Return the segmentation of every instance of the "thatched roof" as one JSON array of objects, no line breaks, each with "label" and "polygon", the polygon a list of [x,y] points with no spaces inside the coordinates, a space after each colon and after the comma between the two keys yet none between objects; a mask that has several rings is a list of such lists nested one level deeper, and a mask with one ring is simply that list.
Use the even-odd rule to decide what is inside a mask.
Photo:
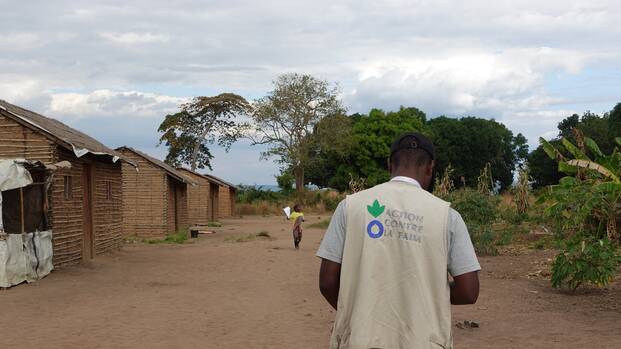
[{"label": "thatched roof", "polygon": [[111,157],[113,162],[119,159],[126,160],[117,152],[107,147],[95,139],[77,130],[70,127],[59,121],[39,114],[9,103],[0,99],[0,114],[9,118],[20,124],[46,136],[56,143],[66,148],[74,153],[78,158],[88,153],[99,155],[107,155]]},{"label": "thatched roof", "polygon": [[160,168],[166,172],[172,177],[184,183],[192,185],[196,185],[199,184],[181,173],[171,166],[162,161],[133,148],[127,146],[123,146],[116,149],[119,152],[123,153],[127,152],[131,152],[141,157],[152,164]]},{"label": "thatched roof", "polygon": [[191,173],[200,177],[204,178],[209,181],[223,186],[227,186],[235,190],[239,189],[235,186],[235,185],[231,183],[221,179],[215,176],[207,174],[202,174],[183,167],[178,167],[177,170],[185,171],[189,173]]}]

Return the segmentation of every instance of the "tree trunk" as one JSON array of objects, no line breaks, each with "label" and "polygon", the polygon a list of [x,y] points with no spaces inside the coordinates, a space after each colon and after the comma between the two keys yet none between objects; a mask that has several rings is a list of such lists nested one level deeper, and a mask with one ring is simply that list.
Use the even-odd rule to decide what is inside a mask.
[{"label": "tree trunk", "polygon": [[201,144],[207,135],[211,127],[211,123],[202,133],[200,137],[195,144],[193,150],[191,158],[192,163],[191,164],[191,171],[195,171],[197,167],[197,162],[198,154],[200,147]]},{"label": "tree trunk", "polygon": [[299,166],[294,169],[295,178],[296,190],[298,194],[299,194],[303,193],[305,189],[304,182],[304,170],[302,166]]}]

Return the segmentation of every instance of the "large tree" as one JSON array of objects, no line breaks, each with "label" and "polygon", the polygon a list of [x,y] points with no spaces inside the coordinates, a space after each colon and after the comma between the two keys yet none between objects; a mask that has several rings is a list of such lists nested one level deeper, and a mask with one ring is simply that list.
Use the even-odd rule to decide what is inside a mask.
[{"label": "large tree", "polygon": [[166,162],[175,166],[186,164],[193,170],[206,167],[212,170],[211,163],[212,156],[208,145],[217,144],[224,147],[228,150],[232,143],[241,137],[245,125],[237,121],[238,117],[250,113],[251,105],[241,96],[230,93],[224,93],[219,95],[211,97],[200,96],[194,98],[189,102],[182,105],[179,112],[167,115],[159,128],[159,132],[163,133],[160,139],[160,144],[164,143],[169,149]]},{"label": "large tree", "polygon": [[[348,171],[342,171],[343,167],[348,169],[354,144],[353,139],[353,118],[344,115],[336,114],[338,115],[329,116],[320,121],[314,129],[312,138],[313,142],[311,149],[311,155],[304,168],[306,178],[308,182],[323,188],[329,187],[343,191],[347,189],[349,180]],[[337,171],[345,172],[339,174]]]},{"label": "large tree", "polygon": [[[309,181],[321,187],[331,187],[343,191],[348,189],[348,184],[351,179],[363,178],[367,187],[387,181],[390,177],[387,160],[390,155],[390,147],[395,138],[401,134],[407,132],[416,131],[425,133],[425,127],[426,115],[418,109],[401,107],[398,111],[385,112],[379,109],[372,109],[367,115],[357,114],[348,117],[349,122],[342,122],[339,126],[329,125],[325,128],[339,128],[342,134],[337,141],[343,145],[335,148],[334,140],[329,147],[317,148],[307,170],[309,174]],[[345,131],[350,128],[350,132]]]},{"label": "large tree", "polygon": [[[563,176],[558,170],[558,166],[557,162],[548,156],[541,145],[540,145],[528,155],[527,161],[531,177],[533,181],[533,188],[539,188],[550,185],[557,184],[558,182]],[[558,149],[563,149],[560,146],[560,140],[554,140],[550,142]]]},{"label": "large tree", "polygon": [[514,169],[523,163],[528,153],[527,141],[522,134],[515,135],[503,125],[495,121],[471,117],[459,119],[444,117],[435,118],[428,121],[425,114],[418,109],[401,107],[398,111],[388,112],[373,108],[368,115],[355,114],[349,117],[352,123],[351,145],[344,154],[337,154],[329,148],[319,149],[313,153],[313,160],[307,165],[308,179],[321,187],[327,186],[345,191],[351,178],[364,178],[367,187],[387,181],[390,177],[387,166],[387,160],[390,154],[390,145],[397,136],[405,132],[418,131],[431,137],[436,145],[436,172],[442,173],[449,163],[455,168],[453,181],[460,186],[462,175],[468,185],[475,186],[481,170],[489,162],[492,167],[492,176],[504,188],[512,183]]},{"label": "large tree", "polygon": [[308,163],[314,143],[312,137],[315,127],[320,121],[328,116],[342,114],[344,108],[338,96],[339,92],[338,87],[331,85],[328,81],[316,78],[310,75],[293,73],[279,76],[273,83],[274,87],[268,95],[255,101],[252,117],[254,127],[248,134],[254,145],[267,145],[268,149],[261,154],[263,158],[275,157],[277,162],[281,164],[283,168],[291,169],[295,177],[296,189],[299,193],[304,190],[305,180],[304,166]]},{"label": "large tree", "polygon": [[502,124],[492,120],[473,117],[467,117],[458,119],[441,116],[430,120],[428,124],[436,149],[437,154],[436,167],[437,173],[441,173],[450,163],[454,170],[453,179],[456,185],[460,187],[462,177],[467,186],[476,186],[478,176],[487,163],[490,163],[493,179],[499,182],[502,190],[513,183],[513,172],[525,159],[528,153],[528,147],[525,137],[520,134],[516,136]]}]

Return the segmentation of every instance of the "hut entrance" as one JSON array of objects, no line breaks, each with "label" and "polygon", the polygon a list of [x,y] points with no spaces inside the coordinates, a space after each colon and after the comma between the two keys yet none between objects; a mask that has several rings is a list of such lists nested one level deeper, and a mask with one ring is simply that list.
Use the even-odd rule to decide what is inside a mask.
[{"label": "hut entrance", "polygon": [[179,213],[180,194],[181,188],[176,182],[173,187],[174,189],[173,195],[172,195],[174,203],[174,221],[175,233],[180,231],[180,211]]},{"label": "hut entrance", "polygon": [[219,196],[219,186],[216,184],[210,183],[210,202],[209,200],[210,212],[209,218],[212,222],[218,219]]},{"label": "hut entrance", "polygon": [[177,184],[175,180],[168,176],[168,192],[167,196],[168,206],[169,211],[168,214],[168,230],[171,230],[167,233],[174,233],[178,232],[180,227],[179,216],[179,200],[178,195],[179,189]]},{"label": "hut entrance", "polygon": [[94,255],[93,223],[92,208],[93,202],[92,193],[93,173],[91,164],[83,164],[83,210],[84,214],[83,225],[83,251],[82,256],[84,260],[92,259]]},{"label": "hut entrance", "polygon": [[47,194],[45,189],[46,175],[44,169],[32,168],[29,171],[34,182],[28,186],[1,192],[0,201],[0,213],[2,216],[0,220],[0,232],[4,232],[10,234],[19,234],[30,233],[38,231],[44,231],[48,229],[47,212]]}]

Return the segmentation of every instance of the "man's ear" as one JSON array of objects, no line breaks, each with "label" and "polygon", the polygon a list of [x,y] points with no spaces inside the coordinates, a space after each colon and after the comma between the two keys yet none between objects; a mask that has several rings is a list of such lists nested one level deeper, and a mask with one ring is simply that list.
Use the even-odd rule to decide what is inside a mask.
[{"label": "man's ear", "polygon": [[433,176],[433,172],[435,165],[435,160],[431,160],[427,168],[427,175],[432,176]]}]

